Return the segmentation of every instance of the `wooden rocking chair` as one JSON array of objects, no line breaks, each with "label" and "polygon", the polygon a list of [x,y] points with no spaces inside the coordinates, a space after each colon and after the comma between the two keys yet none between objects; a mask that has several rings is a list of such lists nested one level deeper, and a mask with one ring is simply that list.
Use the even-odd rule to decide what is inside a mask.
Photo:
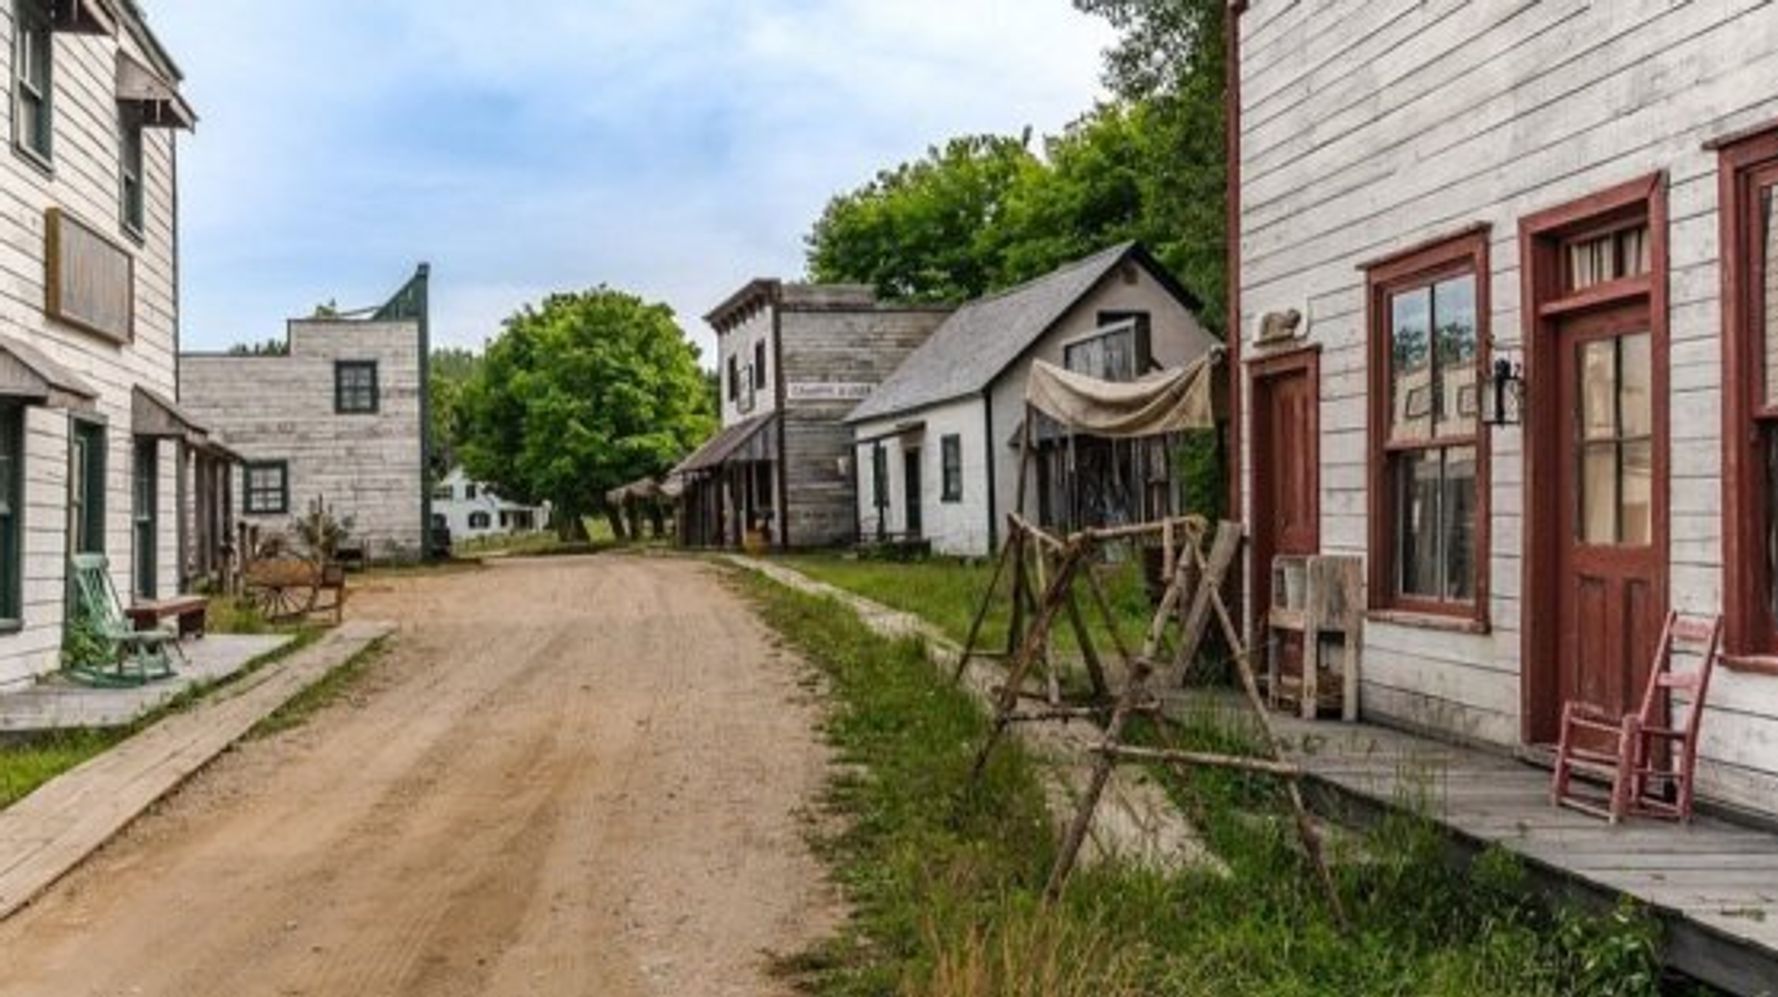
[{"label": "wooden rocking chair", "polygon": [[[1629,813],[1689,822],[1693,809],[1697,737],[1711,675],[1718,657],[1722,623],[1720,616],[1686,616],[1671,610],[1663,627],[1652,670],[1638,711],[1619,720],[1605,717],[1577,702],[1565,703],[1551,791],[1552,803],[1602,817],[1615,824]],[[1611,789],[1607,802],[1575,791],[1572,777],[1577,771],[1610,781]],[[1696,648],[1701,656],[1697,669],[1681,673],[1672,668],[1672,656],[1678,640]],[[1678,723],[1670,725],[1668,695],[1675,690],[1688,696]],[[1601,744],[1614,744],[1614,750],[1602,750]]]},{"label": "wooden rocking chair", "polygon": [[73,610],[92,638],[103,644],[102,659],[71,662],[63,669],[70,678],[83,684],[105,687],[139,686],[175,674],[168,648],[178,652],[177,635],[163,630],[139,631],[125,613],[103,555],[79,554],[73,556],[74,590]]}]

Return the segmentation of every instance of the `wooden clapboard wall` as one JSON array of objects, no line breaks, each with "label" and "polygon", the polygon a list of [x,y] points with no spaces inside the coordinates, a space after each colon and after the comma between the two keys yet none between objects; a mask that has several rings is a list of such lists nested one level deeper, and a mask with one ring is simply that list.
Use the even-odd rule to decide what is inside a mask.
[{"label": "wooden clapboard wall", "polygon": [[[1239,20],[1241,255],[1239,329],[1247,339],[1264,313],[1297,308],[1321,353],[1321,532],[1327,552],[1367,554],[1367,386],[1364,276],[1358,264],[1479,223],[1489,225],[1489,295],[1496,352],[1519,355],[1521,328],[1520,218],[1637,177],[1666,171],[1670,220],[1671,602],[1682,609],[1716,610],[1721,604],[1720,290],[1716,157],[1701,147],[1707,139],[1778,117],[1778,5],[1766,0],[1677,3],[1667,0],[1544,0],[1535,4],[1454,0],[1253,0]],[[1371,714],[1505,746],[1519,743],[1521,647],[1522,589],[1523,438],[1519,429],[1492,432],[1490,592],[1486,633],[1456,632],[1379,622],[1366,629],[1364,702]],[[1717,797],[1771,811],[1778,782],[1778,678],[1730,671],[1718,675],[1705,731],[1703,780]]]}]

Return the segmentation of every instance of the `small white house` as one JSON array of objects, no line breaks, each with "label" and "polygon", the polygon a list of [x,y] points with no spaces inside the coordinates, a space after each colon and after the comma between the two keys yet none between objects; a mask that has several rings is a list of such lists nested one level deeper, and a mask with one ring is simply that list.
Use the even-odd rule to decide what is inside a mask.
[{"label": "small white house", "polygon": [[[927,541],[935,552],[981,557],[995,549],[1005,515],[1015,509],[1026,377],[1035,359],[1113,379],[1130,379],[1157,370],[1185,367],[1219,344],[1198,319],[1199,302],[1140,245],[1127,242],[1073,263],[1034,281],[970,303],[957,311],[847,418],[852,427],[860,540],[906,539]],[[1055,483],[1041,480],[1035,463],[1029,471],[1027,505],[1037,519],[1039,499]]]},{"label": "small white house", "polygon": [[446,527],[452,540],[533,532],[547,528],[550,520],[550,504],[527,505],[503,499],[486,484],[469,478],[462,467],[456,467],[433,488],[432,511],[435,526]]}]

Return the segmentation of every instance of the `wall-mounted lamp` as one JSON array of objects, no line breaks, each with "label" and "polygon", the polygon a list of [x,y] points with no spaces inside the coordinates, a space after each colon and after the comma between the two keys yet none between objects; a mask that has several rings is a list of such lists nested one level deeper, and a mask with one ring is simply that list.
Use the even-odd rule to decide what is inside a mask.
[{"label": "wall-mounted lamp", "polygon": [[1496,358],[1493,363],[1491,375],[1488,379],[1483,417],[1488,425],[1498,427],[1518,425],[1522,423],[1525,388],[1522,365],[1505,358]]}]

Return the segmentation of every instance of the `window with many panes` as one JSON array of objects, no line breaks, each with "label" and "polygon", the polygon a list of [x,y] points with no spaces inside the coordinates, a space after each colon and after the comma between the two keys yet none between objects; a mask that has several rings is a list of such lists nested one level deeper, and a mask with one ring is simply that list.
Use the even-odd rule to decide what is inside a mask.
[{"label": "window with many panes", "polygon": [[1737,655],[1778,656],[1778,125],[1730,144],[1719,149],[1725,201],[1721,205],[1722,258],[1728,292],[1723,304],[1724,502],[1724,597],[1727,650]]},{"label": "window with many panes", "polygon": [[1482,292],[1487,273],[1485,236],[1478,233],[1374,265],[1368,269],[1371,333],[1372,605],[1379,608],[1483,618],[1482,576],[1486,566],[1480,539],[1486,504],[1485,450],[1480,417],[1487,323]]},{"label": "window with many panes", "polygon": [[138,102],[119,103],[120,153],[120,218],[125,229],[132,234],[139,235],[144,231],[145,220],[144,167],[144,130],[143,105]]},{"label": "window with many panes", "polygon": [[18,629],[22,619],[23,477],[23,433],[24,409],[19,404],[0,404],[0,629]]},{"label": "window with many panes", "polygon": [[13,97],[15,146],[31,157],[46,164],[52,159],[53,109],[53,32],[47,0],[14,0],[15,35]]},{"label": "window with many panes", "polygon": [[963,497],[963,478],[960,434],[952,434],[941,437],[942,483],[941,499],[945,502],[960,502]]},{"label": "window with many panes", "polygon": [[248,463],[244,470],[245,481],[244,498],[246,513],[256,515],[274,515],[288,512],[289,500],[288,463],[284,461],[261,461]]},{"label": "window with many panes", "polygon": [[340,361],[335,364],[336,386],[336,412],[343,414],[361,414],[378,412],[379,403],[378,367],[375,361]]}]

